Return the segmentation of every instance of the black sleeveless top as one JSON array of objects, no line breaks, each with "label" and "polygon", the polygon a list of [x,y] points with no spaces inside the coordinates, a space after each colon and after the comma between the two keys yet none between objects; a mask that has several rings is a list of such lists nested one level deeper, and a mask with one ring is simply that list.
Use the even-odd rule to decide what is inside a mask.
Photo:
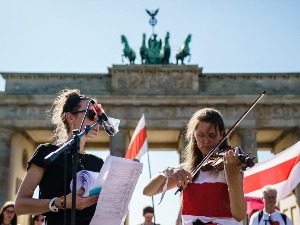
[{"label": "black sleeveless top", "polygon": [[[52,162],[49,165],[45,164],[44,159],[47,155],[59,148],[60,147],[55,145],[49,144],[45,144],[38,146],[28,164],[27,171],[30,166],[33,162],[36,165],[45,169],[44,174],[39,185],[39,199],[51,199],[55,197],[61,197],[64,193],[64,182],[66,182],[67,189],[66,192],[67,194],[71,192],[70,187],[70,183],[72,179],[72,157],[71,153],[67,153],[67,177],[65,181],[64,176],[64,153],[62,153]],[[95,172],[99,172],[102,167],[104,163],[102,159],[94,155],[88,154],[79,154],[79,158],[83,157],[81,163],[84,167],[85,170],[89,170]],[[90,222],[94,214],[96,208],[96,204],[81,210],[76,210],[76,225],[89,225]],[[59,210],[59,212],[49,212],[45,213],[47,225],[63,225],[64,210]],[[68,225],[71,221],[71,209],[68,209],[66,219]],[[77,167],[77,172],[83,169],[78,162]]]}]

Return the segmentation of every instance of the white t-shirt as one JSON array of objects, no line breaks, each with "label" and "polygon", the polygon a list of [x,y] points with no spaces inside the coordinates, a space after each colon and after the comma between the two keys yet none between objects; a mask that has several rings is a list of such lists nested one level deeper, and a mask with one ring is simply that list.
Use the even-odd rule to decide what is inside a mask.
[{"label": "white t-shirt", "polygon": [[[258,220],[260,210],[256,212],[251,216],[249,225],[270,225],[269,218],[269,214],[264,211],[266,210],[263,210],[263,214],[261,219],[259,223]],[[270,214],[270,216],[274,223],[275,221],[279,222],[280,225],[285,225],[284,221],[279,211],[277,209],[274,213]],[[287,216],[286,221],[286,225],[292,225],[292,223],[291,221]]]}]

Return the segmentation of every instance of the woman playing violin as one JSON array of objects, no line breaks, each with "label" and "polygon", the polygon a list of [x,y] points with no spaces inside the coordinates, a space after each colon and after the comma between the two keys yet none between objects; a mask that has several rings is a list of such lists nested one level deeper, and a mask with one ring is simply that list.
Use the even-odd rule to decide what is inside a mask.
[{"label": "woman playing violin", "polygon": [[[177,187],[183,189],[182,206],[182,222],[186,225],[209,224],[236,225],[241,223],[246,214],[246,201],[244,197],[243,186],[243,173],[238,158],[239,150],[229,150],[225,152],[223,157],[224,165],[224,170],[219,171],[215,170],[203,171],[197,172],[192,178],[192,171],[199,165],[202,160],[219,142],[225,136],[225,125],[221,114],[218,110],[211,108],[204,108],[193,114],[187,126],[186,139],[188,144],[185,150],[185,162],[176,168],[169,167],[159,174],[150,180],[144,189],[144,195],[151,196],[162,192],[167,181],[167,190]],[[229,147],[227,139],[220,145],[220,149],[225,149]]]}]

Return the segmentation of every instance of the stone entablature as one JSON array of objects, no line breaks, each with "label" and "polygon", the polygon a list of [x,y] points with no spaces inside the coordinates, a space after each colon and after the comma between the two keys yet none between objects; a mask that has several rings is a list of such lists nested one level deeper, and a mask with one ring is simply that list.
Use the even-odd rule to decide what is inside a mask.
[{"label": "stone entablature", "polygon": [[107,74],[101,73],[97,74],[67,73],[0,73],[6,81],[6,86],[5,93],[16,94],[55,94],[62,89],[68,87],[77,88],[81,89],[83,93],[89,94],[116,95],[120,94],[125,95],[137,94],[140,95],[203,95],[257,95],[266,90],[268,95],[293,94],[300,94],[300,73],[202,73],[202,69],[195,65],[113,65]]},{"label": "stone entablature", "polygon": [[108,69],[112,77],[112,91],[115,93],[127,93],[156,94],[160,94],[162,93],[167,94],[174,93],[178,94],[193,93],[198,93],[199,87],[198,76],[202,73],[202,69],[195,65],[184,66],[172,65],[152,65],[142,66],[138,65],[124,66],[116,66]]},{"label": "stone entablature", "polygon": [[199,77],[199,94],[232,94],[236,95],[255,94],[261,93],[262,91],[266,90],[268,94],[300,94],[300,73],[235,73],[205,73]]},{"label": "stone entablature", "polygon": [[[249,95],[233,96],[229,95],[221,96],[214,96],[204,95],[200,98],[196,96],[178,96],[149,96],[145,95],[141,96],[127,95],[96,95],[96,97],[102,105],[108,115],[115,118],[121,118],[121,127],[135,128],[137,121],[144,112],[147,116],[147,126],[150,128],[156,128],[160,129],[167,128],[183,129],[189,117],[200,108],[207,107],[215,107],[221,111],[228,126],[233,125],[238,118],[245,112],[258,96],[254,95]],[[15,95],[6,94],[0,95],[1,99],[0,104],[0,127],[14,127],[20,129],[45,129],[50,128],[47,118],[47,112],[50,108],[53,99],[53,95]],[[291,128],[299,126],[300,122],[300,100],[299,96],[291,95],[266,95],[245,118],[240,126],[251,128],[256,127],[260,129],[276,127],[279,128]]]},{"label": "stone entablature", "polygon": [[114,65],[109,69],[109,73],[88,74],[64,73],[0,73],[6,81],[5,93],[10,94],[55,94],[60,90],[67,87],[80,88],[82,92],[88,94],[115,95],[119,94],[126,95],[134,94],[143,95],[192,95],[257,95],[266,89],[268,94],[300,94],[300,73],[202,73],[202,69],[195,65]]},{"label": "stone entablature", "polygon": [[67,87],[77,88],[81,89],[85,93],[92,94],[96,93],[98,94],[103,92],[110,93],[111,79],[109,74],[93,74],[77,73],[79,74],[71,73],[0,73],[6,81],[5,93],[18,94],[54,94],[63,89]]}]

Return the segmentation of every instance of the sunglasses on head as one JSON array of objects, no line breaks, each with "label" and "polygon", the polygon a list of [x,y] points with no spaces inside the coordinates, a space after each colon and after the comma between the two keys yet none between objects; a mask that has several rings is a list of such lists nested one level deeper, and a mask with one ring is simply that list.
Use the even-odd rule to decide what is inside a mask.
[{"label": "sunglasses on head", "polygon": [[89,120],[94,121],[95,120],[96,112],[94,110],[88,109],[87,111],[85,110],[78,111],[72,112],[70,113],[75,114],[85,112],[86,112],[86,116],[87,116]]}]

